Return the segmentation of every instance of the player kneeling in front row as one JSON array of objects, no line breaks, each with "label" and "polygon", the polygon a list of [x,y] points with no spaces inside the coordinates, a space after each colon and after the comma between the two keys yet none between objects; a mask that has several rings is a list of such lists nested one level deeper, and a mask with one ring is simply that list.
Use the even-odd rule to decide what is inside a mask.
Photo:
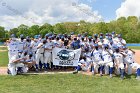
[{"label": "player kneeling in front row", "polygon": [[100,76],[104,75],[103,74],[104,65],[103,62],[104,64],[102,57],[101,52],[102,54],[102,49],[99,49],[99,48],[98,44],[95,44],[95,49],[92,50],[91,56],[93,63],[91,64],[92,72],[93,74],[98,73],[98,68],[100,72]]},{"label": "player kneeling in front row", "polygon": [[137,63],[133,63],[131,64],[133,69],[136,70],[136,79],[139,80],[140,80],[140,65]]},{"label": "player kneeling in front row", "polygon": [[105,74],[110,74],[110,78],[112,78],[113,68],[113,59],[112,58],[113,52],[110,48],[109,50],[109,45],[105,44],[102,52],[102,56],[104,63]]},{"label": "player kneeling in front row", "polygon": [[80,59],[78,63],[78,67],[77,65],[75,72],[74,70],[73,74],[77,74],[78,72],[78,71],[82,70],[83,71],[89,72],[91,68],[90,67],[90,60],[89,62],[85,56],[81,56],[83,57],[80,57]]},{"label": "player kneeling in front row", "polygon": [[118,46],[115,50],[115,52],[113,56],[114,56],[115,67],[116,67],[117,72],[116,73],[121,75],[120,78],[123,79],[124,79],[125,69],[124,64],[125,66],[124,61],[125,60],[123,60],[125,56],[122,52],[121,53],[119,48]]},{"label": "player kneeling in front row", "polygon": [[11,57],[10,59],[10,63],[8,65],[8,74],[14,75],[13,76],[18,74],[19,72],[22,73],[27,73],[29,68],[30,67],[35,64],[35,62],[32,56],[32,54],[31,52],[28,56],[26,51],[23,55],[18,55],[18,53]]}]

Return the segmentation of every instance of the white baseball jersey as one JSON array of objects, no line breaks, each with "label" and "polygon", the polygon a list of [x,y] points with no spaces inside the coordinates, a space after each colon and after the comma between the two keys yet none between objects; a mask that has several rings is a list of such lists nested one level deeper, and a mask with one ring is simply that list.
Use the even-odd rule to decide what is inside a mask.
[{"label": "white baseball jersey", "polygon": [[25,41],[18,41],[18,49],[19,51],[23,51],[25,47],[25,43],[26,45]]},{"label": "white baseball jersey", "polygon": [[119,53],[114,53],[114,56],[118,64],[124,63],[123,62],[123,55]]},{"label": "white baseball jersey", "polygon": [[61,46],[61,42],[59,41],[55,41],[54,44],[55,47],[60,47]]},{"label": "white baseball jersey", "polygon": [[9,41],[11,42],[6,45],[8,45],[8,49],[9,51],[14,50],[16,50],[17,52],[18,48],[18,42],[16,41]]},{"label": "white baseball jersey", "polygon": [[31,43],[32,50],[33,52],[37,51],[37,47],[39,43],[34,41],[32,42]]},{"label": "white baseball jersey", "polygon": [[102,53],[98,50],[94,50],[91,55],[94,62],[97,62],[102,61],[101,54]]},{"label": "white baseball jersey", "polygon": [[38,48],[36,53],[38,54],[38,53],[42,54],[40,53],[44,53],[44,51],[45,45],[43,45],[42,44],[44,43],[39,43],[39,45],[37,46],[39,46],[42,45],[42,46],[39,48]]},{"label": "white baseball jersey", "polygon": [[132,51],[129,50],[125,51],[125,52],[127,56],[126,55],[125,60],[129,63],[133,63],[134,61],[134,55]]},{"label": "white baseball jersey", "polygon": [[[112,62],[112,58],[110,54],[105,50],[103,50],[102,53],[102,55],[104,62]],[[110,53],[112,53],[111,50]]]},{"label": "white baseball jersey", "polygon": [[[52,42],[48,42],[45,44],[45,48],[52,49],[54,45],[54,43]],[[51,50],[50,50],[46,50],[44,51],[51,52]]]},{"label": "white baseball jersey", "polygon": [[13,61],[19,58],[18,53],[14,53],[14,55],[12,55],[9,59],[9,63],[13,63]]},{"label": "white baseball jersey", "polygon": [[25,62],[31,62],[35,61],[34,57],[29,58],[29,56],[28,56]]}]

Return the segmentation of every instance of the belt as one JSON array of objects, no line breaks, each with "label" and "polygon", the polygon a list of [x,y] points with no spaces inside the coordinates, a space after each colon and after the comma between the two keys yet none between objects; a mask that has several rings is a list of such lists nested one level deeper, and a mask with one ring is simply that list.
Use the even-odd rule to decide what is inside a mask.
[{"label": "belt", "polygon": [[19,54],[20,53],[24,52],[22,50],[18,50]]},{"label": "belt", "polygon": [[13,52],[18,50],[10,50],[8,51],[13,51]]},{"label": "belt", "polygon": [[39,54],[43,54],[45,53],[41,53]]}]

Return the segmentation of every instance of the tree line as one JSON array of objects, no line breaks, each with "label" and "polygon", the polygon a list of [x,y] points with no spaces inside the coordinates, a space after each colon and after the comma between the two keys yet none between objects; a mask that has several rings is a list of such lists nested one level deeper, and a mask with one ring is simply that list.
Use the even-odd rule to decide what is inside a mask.
[{"label": "tree line", "polygon": [[126,17],[121,17],[116,20],[111,21],[107,23],[108,22],[104,22],[94,23],[86,22],[83,20],[82,20],[79,22],[66,22],[58,23],[54,25],[53,25],[46,23],[40,26],[38,25],[34,25],[30,27],[26,25],[22,24],[16,28],[13,28],[8,31],[9,30],[5,30],[5,28],[1,26],[0,27],[0,41],[4,41],[9,38],[11,34],[15,34],[18,38],[20,35],[20,34],[24,34],[26,36],[34,37],[36,35],[40,34],[41,36],[45,36],[45,34],[50,32],[58,34],[66,34],[64,33],[71,34],[69,33],[74,32],[76,34],[81,34],[86,32],[91,36],[96,33],[97,34],[104,33],[102,34],[108,33],[112,33],[110,32],[114,31],[119,34],[122,34],[123,38],[129,43],[140,43],[140,21],[138,17],[134,16],[133,16]]}]

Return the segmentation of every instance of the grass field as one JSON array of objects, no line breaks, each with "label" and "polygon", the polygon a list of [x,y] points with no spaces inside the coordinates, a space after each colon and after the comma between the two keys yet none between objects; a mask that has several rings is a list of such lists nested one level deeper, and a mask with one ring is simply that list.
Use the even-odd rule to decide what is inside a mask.
[{"label": "grass field", "polygon": [[132,79],[128,78],[122,81],[118,78],[120,77],[115,77],[111,79],[106,76],[101,77],[97,76],[88,76],[79,74],[75,75],[71,74],[57,74],[53,75],[19,75],[15,77],[9,76],[0,76],[0,93],[39,93],[139,93],[140,91],[140,81],[137,81],[132,74],[131,78]]},{"label": "grass field", "polygon": [[129,46],[129,48],[133,49],[140,50],[140,46]]},{"label": "grass field", "polygon": [[8,55],[7,51],[0,51],[0,67],[7,66],[8,62]]}]

